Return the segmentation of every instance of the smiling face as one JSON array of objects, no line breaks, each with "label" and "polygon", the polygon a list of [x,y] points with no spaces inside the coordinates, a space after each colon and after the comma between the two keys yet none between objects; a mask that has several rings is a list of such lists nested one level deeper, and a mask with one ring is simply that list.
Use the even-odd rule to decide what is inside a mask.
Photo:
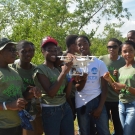
[{"label": "smiling face", "polygon": [[128,44],[124,44],[122,47],[122,55],[125,60],[125,61],[130,62],[134,61],[135,51],[135,49],[133,48],[134,47]]},{"label": "smiling face", "polygon": [[114,56],[118,55],[119,51],[119,46],[116,42],[112,41],[109,41],[107,46],[108,52],[110,55]]},{"label": "smiling face", "polygon": [[20,59],[20,61],[27,62],[31,62],[31,61],[34,56],[35,49],[33,45],[27,44],[26,44],[22,45],[22,46],[18,51],[18,55]]},{"label": "smiling face", "polygon": [[42,52],[47,61],[54,62],[56,61],[57,55],[57,46],[56,45],[52,43],[48,43],[47,45],[42,48]]},{"label": "smiling face", "polygon": [[88,41],[84,38],[83,37],[79,37],[76,41],[76,45],[77,45],[79,52],[80,50],[81,55],[85,56],[90,54],[89,45]]},{"label": "smiling face", "polygon": [[6,64],[9,64],[14,63],[14,62],[16,58],[16,50],[15,45],[11,44],[8,44],[8,46],[7,44],[5,48],[4,46],[4,49],[0,51],[0,56]]}]

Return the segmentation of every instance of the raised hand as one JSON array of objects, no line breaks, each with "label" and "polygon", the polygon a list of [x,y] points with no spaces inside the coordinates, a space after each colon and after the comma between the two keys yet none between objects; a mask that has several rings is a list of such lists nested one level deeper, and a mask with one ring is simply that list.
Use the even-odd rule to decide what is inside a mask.
[{"label": "raised hand", "polygon": [[71,68],[73,64],[72,58],[71,61],[65,63],[61,68],[62,68],[62,72],[65,74],[67,74]]}]

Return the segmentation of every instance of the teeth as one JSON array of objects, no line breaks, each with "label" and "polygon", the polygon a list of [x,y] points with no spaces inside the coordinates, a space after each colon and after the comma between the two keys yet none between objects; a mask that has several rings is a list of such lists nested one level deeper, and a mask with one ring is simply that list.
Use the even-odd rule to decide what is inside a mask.
[{"label": "teeth", "polygon": [[56,56],[51,56],[52,58],[56,58]]}]

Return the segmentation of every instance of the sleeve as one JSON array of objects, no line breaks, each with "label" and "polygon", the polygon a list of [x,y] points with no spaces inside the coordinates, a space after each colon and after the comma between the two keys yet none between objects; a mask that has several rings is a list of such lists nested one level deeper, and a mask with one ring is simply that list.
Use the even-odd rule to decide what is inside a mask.
[{"label": "sleeve", "polygon": [[107,71],[108,73],[108,70],[104,62],[100,60],[100,77],[102,77]]},{"label": "sleeve", "polygon": [[99,58],[97,59],[102,60],[103,58],[103,56],[99,56]]},{"label": "sleeve", "polygon": [[40,65],[36,67],[35,67],[33,71],[34,73],[33,72],[33,77],[37,75],[37,73],[45,75],[47,78],[48,76],[48,72],[46,68],[41,65]]}]

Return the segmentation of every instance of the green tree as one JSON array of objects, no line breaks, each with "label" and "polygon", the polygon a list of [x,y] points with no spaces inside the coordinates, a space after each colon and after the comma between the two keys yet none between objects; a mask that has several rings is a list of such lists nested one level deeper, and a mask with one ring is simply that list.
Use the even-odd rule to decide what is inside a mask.
[{"label": "green tree", "polygon": [[[40,41],[44,36],[49,35],[57,39],[58,39],[59,44],[64,50],[65,48],[65,39],[66,35],[71,34],[77,34],[84,33],[88,35],[91,39],[93,37],[101,23],[101,19],[104,17],[108,20],[109,20],[113,17],[117,18],[121,23],[121,18],[125,18],[129,19],[130,15],[130,14],[127,9],[122,7],[122,0],[74,0],[74,2],[70,0],[0,0],[0,4],[4,6],[0,9],[0,17],[1,17],[0,21],[1,27],[0,26],[1,33],[8,36],[12,39],[16,41],[18,41],[24,39],[32,41],[36,46],[36,50],[37,56],[32,60],[37,63],[38,63],[42,62],[40,61],[41,55],[39,55],[40,47]],[[89,27],[91,23],[93,23],[97,24],[97,27],[92,30],[91,32],[87,33],[82,29],[89,24]],[[71,11],[71,6],[75,9]],[[38,61],[37,59],[38,56]]]},{"label": "green tree", "polygon": [[126,41],[125,40],[125,39],[126,38],[122,37],[122,33],[119,31],[119,27],[123,24],[119,24],[119,25],[114,23],[112,24],[106,24],[104,28],[104,32],[103,30],[102,34],[96,35],[98,36],[92,39],[92,44],[91,49],[93,54],[98,56],[107,54],[107,50],[106,46],[108,42],[111,38],[116,38],[122,42]]}]

